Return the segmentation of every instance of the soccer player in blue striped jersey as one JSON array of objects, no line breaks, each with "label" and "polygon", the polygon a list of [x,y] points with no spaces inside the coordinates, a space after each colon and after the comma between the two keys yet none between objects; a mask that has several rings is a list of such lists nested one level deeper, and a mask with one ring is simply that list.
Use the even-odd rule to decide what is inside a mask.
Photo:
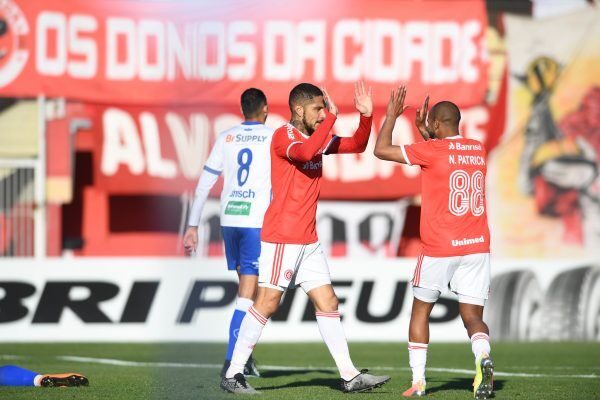
[{"label": "soccer player in blue striped jersey", "polygon": [[[198,239],[198,227],[203,208],[209,193],[220,175],[224,175],[224,184],[221,194],[221,209],[220,220],[225,247],[228,269],[237,271],[239,279],[239,287],[235,310],[231,320],[229,332],[229,344],[222,373],[222,376],[229,366],[241,323],[248,309],[253,303],[257,288],[258,274],[258,261],[261,246],[260,235],[264,214],[270,202],[271,192],[271,175],[270,148],[273,130],[264,125],[268,114],[268,108],[266,96],[260,89],[251,88],[244,91],[241,97],[241,106],[245,121],[221,133],[218,137],[205,165],[197,186],[186,232],[184,238],[184,245],[188,254],[196,250]],[[246,375],[259,375],[252,357],[250,358],[244,371]]]}]

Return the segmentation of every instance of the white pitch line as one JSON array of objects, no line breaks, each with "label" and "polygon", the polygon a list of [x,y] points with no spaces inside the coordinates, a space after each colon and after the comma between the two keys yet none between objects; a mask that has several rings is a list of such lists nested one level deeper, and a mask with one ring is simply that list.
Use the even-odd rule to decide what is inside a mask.
[{"label": "white pitch line", "polygon": [[[112,359],[72,356],[58,356],[57,359],[67,361],[85,363],[132,367],[159,367],[182,368],[219,369],[223,366],[218,364],[188,363],[166,362],[143,362]],[[511,377],[538,378],[570,378],[593,379],[600,378],[600,375],[594,374],[552,374],[505,372],[495,371],[494,376]],[[335,371],[338,369],[331,367],[299,366],[260,365],[260,369],[265,370],[296,371],[315,371],[326,370]],[[473,375],[474,371],[466,369],[446,368],[437,368],[429,367],[428,371],[460,374],[467,375]],[[409,367],[398,367],[381,366],[371,368],[375,370],[402,371],[410,371]]]},{"label": "white pitch line", "polygon": [[11,355],[0,355],[0,359],[7,360],[13,360],[22,359],[29,358],[25,356]]},{"label": "white pitch line", "polygon": [[165,362],[142,362],[112,359],[87,357],[71,356],[58,356],[57,359],[67,361],[86,363],[100,364],[120,366],[137,367],[161,367],[184,368],[197,368],[210,369],[221,368],[223,365],[213,364],[183,363]]}]

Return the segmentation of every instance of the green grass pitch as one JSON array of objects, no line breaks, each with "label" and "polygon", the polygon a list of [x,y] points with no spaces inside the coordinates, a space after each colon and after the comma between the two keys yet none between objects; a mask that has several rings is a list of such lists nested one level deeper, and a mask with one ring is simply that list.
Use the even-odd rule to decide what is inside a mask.
[{"label": "green grass pitch", "polygon": [[[18,388],[0,387],[0,399],[82,399],[114,400],[123,399],[231,399],[236,396],[220,392],[218,373],[225,349],[225,344],[178,343],[174,344],[25,344],[3,343],[0,347],[0,364],[15,364],[40,372],[81,372],[90,378],[90,386],[79,388]],[[320,343],[269,344],[263,343],[257,346],[255,357],[263,367],[263,378],[251,378],[249,383],[262,392],[263,399],[340,399],[345,398],[398,399],[409,384],[410,376],[406,343],[351,343],[350,347],[353,360],[358,368],[370,368],[373,373],[390,375],[393,379],[386,386],[364,394],[343,395],[338,389],[338,376],[326,347]],[[497,373],[495,379],[496,399],[600,399],[600,343],[493,343],[492,353]],[[471,389],[473,362],[469,343],[446,344],[432,343],[428,355],[428,397],[435,399],[472,399]],[[117,366],[113,360],[127,361]]]}]

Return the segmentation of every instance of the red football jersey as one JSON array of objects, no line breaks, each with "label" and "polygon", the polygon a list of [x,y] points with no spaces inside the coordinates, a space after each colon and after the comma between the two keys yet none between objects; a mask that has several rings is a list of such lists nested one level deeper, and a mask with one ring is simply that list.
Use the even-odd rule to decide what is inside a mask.
[{"label": "red football jersey", "polygon": [[[373,118],[361,116],[359,126],[352,137],[337,137],[330,132],[336,117],[327,112],[327,116],[311,137],[305,135],[289,124],[280,127],[273,134],[271,145],[271,168],[272,200],[265,214],[261,235],[261,241],[274,243],[309,244],[318,241],[316,229],[316,212],[321,184],[323,154],[348,153],[364,152],[368,139]],[[318,146],[307,152],[309,139]],[[305,161],[296,161],[305,157]]]},{"label": "red football jersey", "polygon": [[450,138],[430,140],[402,146],[404,157],[409,165],[419,165],[422,169],[422,196],[420,230],[424,256],[443,257],[490,252],[490,236],[487,219],[485,195],[486,153],[483,145],[476,140],[455,136]]},{"label": "red football jersey", "polygon": [[272,200],[265,214],[261,235],[263,241],[274,243],[283,243],[306,244],[313,243],[318,240],[316,230],[316,214],[317,202],[320,191],[322,171],[322,152],[320,151],[310,160],[303,163],[297,163],[288,159],[288,151],[291,146],[308,141],[309,137],[304,135],[290,124],[286,124],[274,131],[271,147],[271,164]]}]

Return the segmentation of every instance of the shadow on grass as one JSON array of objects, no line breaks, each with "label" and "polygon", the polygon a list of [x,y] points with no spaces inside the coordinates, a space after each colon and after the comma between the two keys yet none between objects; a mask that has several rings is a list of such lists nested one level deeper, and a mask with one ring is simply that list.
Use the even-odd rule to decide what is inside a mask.
[{"label": "shadow on grass", "polygon": [[304,374],[315,373],[326,374],[330,375],[335,373],[334,371],[325,369],[319,370],[311,369],[311,370],[299,368],[297,369],[275,370],[261,371],[261,378],[272,378]]},{"label": "shadow on grass", "polygon": [[[472,387],[473,379],[471,378],[453,378],[449,380],[443,379],[437,379],[427,380],[427,393],[430,394],[447,390],[463,390],[472,393],[473,391],[473,385]],[[505,380],[494,380],[494,392],[501,391],[504,385]],[[437,387],[432,385],[438,383],[443,383]]]},{"label": "shadow on grass", "polygon": [[273,386],[265,386],[255,389],[262,391],[266,391],[282,389],[287,388],[310,387],[324,387],[329,387],[333,389],[339,388],[339,383],[338,379],[324,378],[315,378],[308,380],[300,381],[296,381],[281,385]]},{"label": "shadow on grass", "polygon": [[[275,386],[268,386],[256,387],[257,390],[267,392],[267,391],[290,388],[313,387],[328,387],[336,391],[340,391],[340,382],[339,378],[316,378],[308,380],[302,381],[297,381],[291,382],[287,384]],[[380,387],[371,391],[367,391],[367,393],[388,393],[384,388]],[[331,373],[331,370],[326,372]]]}]

